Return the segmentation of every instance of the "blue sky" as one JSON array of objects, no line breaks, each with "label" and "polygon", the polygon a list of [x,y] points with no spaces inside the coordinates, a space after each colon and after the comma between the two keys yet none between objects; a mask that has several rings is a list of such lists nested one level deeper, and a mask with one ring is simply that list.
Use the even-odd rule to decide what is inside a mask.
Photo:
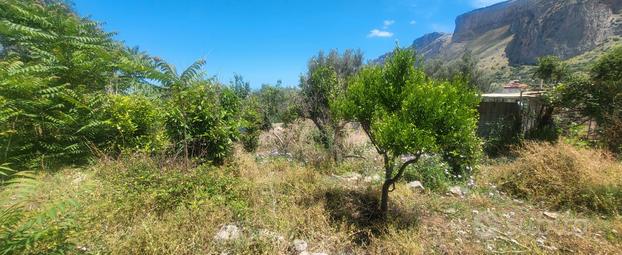
[{"label": "blue sky", "polygon": [[265,83],[274,83],[281,79],[286,86],[297,86],[299,75],[305,71],[307,60],[320,50],[338,49],[343,50],[348,48],[361,49],[367,59],[373,59],[393,49],[397,40],[402,46],[410,45],[414,39],[426,33],[436,31],[453,32],[455,16],[502,0],[316,0],[312,1],[290,0],[96,0],[74,0],[76,10],[82,15],[104,23],[105,30],[118,33],[117,39],[124,41],[128,46],[136,46],[177,66],[179,71],[201,57],[207,61],[206,70],[209,75],[216,75],[221,81],[228,83],[235,73],[241,74],[255,89]]}]

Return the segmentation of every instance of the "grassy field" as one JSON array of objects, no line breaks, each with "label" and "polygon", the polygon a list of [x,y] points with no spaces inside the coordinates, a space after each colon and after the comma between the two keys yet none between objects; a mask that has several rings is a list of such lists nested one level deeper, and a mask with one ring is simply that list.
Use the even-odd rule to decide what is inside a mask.
[{"label": "grassy field", "polygon": [[[62,201],[74,201],[56,222],[75,245],[75,253],[94,254],[402,254],[493,254],[512,253],[535,254],[615,254],[622,250],[621,179],[622,166],[602,152],[576,149],[566,145],[531,145],[514,160],[498,160],[484,163],[477,169],[472,185],[460,185],[461,191],[412,189],[406,182],[399,183],[391,194],[389,221],[380,220],[377,210],[379,195],[381,161],[372,153],[361,133],[351,131],[347,142],[350,153],[358,155],[336,165],[327,163],[320,149],[308,140],[314,135],[306,123],[278,128],[262,136],[260,150],[253,155],[237,148],[234,161],[220,168],[203,165],[188,169],[171,161],[154,159],[136,155],[115,159],[105,159],[87,168],[65,169],[53,174],[38,175],[41,182],[26,200],[31,214]],[[34,254],[45,247],[34,246],[31,250]],[[448,183],[447,187],[460,184]]]}]

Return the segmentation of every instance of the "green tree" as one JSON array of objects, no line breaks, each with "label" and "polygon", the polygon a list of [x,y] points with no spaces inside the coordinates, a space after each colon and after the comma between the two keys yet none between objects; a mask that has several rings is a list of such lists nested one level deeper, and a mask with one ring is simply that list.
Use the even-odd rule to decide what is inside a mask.
[{"label": "green tree", "polygon": [[242,76],[238,74],[234,74],[234,78],[235,79],[230,82],[230,87],[240,99],[246,99],[251,93],[250,83],[245,81],[244,80],[243,76]]},{"label": "green tree", "polygon": [[537,59],[537,66],[535,70],[533,75],[537,78],[542,80],[542,82],[548,86],[554,85],[562,81],[566,77],[567,73],[567,67],[565,63],[563,63],[559,57],[553,56],[545,56]]},{"label": "green tree", "polygon": [[96,151],[106,149],[110,136],[114,136],[111,120],[105,118],[104,109],[110,104],[108,94],[127,93],[131,85],[144,82],[143,78],[150,68],[138,59],[145,59],[112,39],[113,34],[104,32],[98,23],[80,17],[59,1],[7,0],[0,2],[0,42],[2,49],[0,63],[0,96],[6,108],[0,118],[0,138],[1,160],[14,163],[15,169],[34,168],[46,169],[52,165],[84,163]]},{"label": "green tree", "polygon": [[161,60],[157,60],[159,72],[151,75],[160,82],[165,91],[167,113],[166,114],[166,126],[169,135],[178,149],[183,152],[186,163],[192,158],[196,157],[209,160],[216,164],[222,164],[231,153],[233,142],[238,139],[240,100],[233,90],[204,77],[203,66],[206,61],[198,60],[182,72],[178,73],[175,67]]},{"label": "green tree", "polygon": [[602,134],[603,142],[607,145],[610,150],[617,153],[621,152],[622,136],[622,102],[622,61],[622,47],[616,47],[600,58],[591,69],[589,76],[583,75],[574,75],[567,81],[561,84],[556,88],[555,99],[557,104],[561,106],[578,112],[585,116],[592,118],[596,121]]},{"label": "green tree", "polygon": [[299,92],[297,89],[288,87],[283,87],[281,81],[277,81],[276,85],[267,84],[263,84],[259,90],[253,93],[253,96],[257,98],[259,104],[265,119],[264,124],[265,129],[270,129],[272,123],[282,123],[287,124],[294,120],[298,117],[300,110],[299,103],[300,105]]},{"label": "green tree", "polygon": [[254,152],[257,148],[259,144],[259,137],[261,132],[263,117],[261,113],[260,106],[255,97],[251,97],[246,99],[243,103],[241,113],[240,136],[240,140],[246,152]]},{"label": "green tree", "polygon": [[360,70],[363,64],[363,54],[359,51],[347,50],[342,54],[333,49],[327,56],[322,52],[310,59],[308,65],[308,70],[307,74],[301,77],[300,85],[304,116],[311,119],[320,133],[320,138],[324,147],[330,151],[335,161],[340,161],[340,141],[343,135],[342,132],[346,122],[339,118],[330,108],[330,100],[337,95],[343,92],[347,87],[349,79]]},{"label": "green tree", "polygon": [[465,165],[472,164],[479,150],[478,146],[479,142],[475,134],[477,122],[477,107],[479,100],[476,92],[471,89],[463,81],[436,81],[427,77],[421,68],[415,68],[416,60],[412,51],[396,48],[383,67],[371,66],[364,68],[353,78],[344,97],[332,104],[348,119],[359,122],[378,152],[384,159],[385,180],[383,184],[380,209],[386,218],[390,190],[403,175],[406,168],[410,165],[416,163],[423,154],[436,153],[462,161]]}]

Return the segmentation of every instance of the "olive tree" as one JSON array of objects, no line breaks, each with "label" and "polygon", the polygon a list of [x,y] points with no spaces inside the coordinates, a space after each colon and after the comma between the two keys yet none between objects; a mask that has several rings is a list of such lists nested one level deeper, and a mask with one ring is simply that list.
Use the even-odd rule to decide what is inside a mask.
[{"label": "olive tree", "polygon": [[363,55],[360,51],[346,50],[341,54],[336,50],[332,50],[327,56],[322,51],[309,60],[307,74],[302,76],[300,82],[302,107],[302,111],[305,117],[311,119],[319,131],[322,145],[331,153],[335,161],[339,161],[341,157],[340,153],[340,142],[343,128],[346,122],[339,118],[330,107],[331,98],[341,93],[346,88],[350,78],[360,70],[363,65]]},{"label": "olive tree", "polygon": [[384,159],[385,180],[382,189],[380,210],[383,216],[387,216],[389,192],[403,175],[406,168],[418,161],[423,154],[438,154],[461,161],[465,164],[472,164],[479,150],[479,142],[475,133],[478,115],[476,108],[479,102],[479,96],[463,81],[437,81],[428,77],[420,67],[415,67],[416,59],[413,51],[396,48],[384,66],[369,66],[362,69],[351,81],[344,95],[331,104],[347,119],[359,122],[377,151]]}]

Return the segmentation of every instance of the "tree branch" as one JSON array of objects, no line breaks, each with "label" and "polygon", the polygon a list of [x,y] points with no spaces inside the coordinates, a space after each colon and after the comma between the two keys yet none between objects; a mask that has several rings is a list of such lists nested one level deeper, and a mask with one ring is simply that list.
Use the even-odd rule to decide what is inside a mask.
[{"label": "tree branch", "polygon": [[393,184],[397,182],[402,176],[408,166],[417,162],[418,162],[422,154],[421,152],[420,152],[415,155],[415,158],[409,160],[403,163],[398,172],[392,179],[391,177],[390,183]]},{"label": "tree branch", "polygon": [[376,150],[378,154],[385,154],[385,151],[380,148],[377,144],[374,137],[371,132],[369,125],[367,125],[364,123],[360,122],[361,126],[366,134],[370,140],[372,144]]}]

